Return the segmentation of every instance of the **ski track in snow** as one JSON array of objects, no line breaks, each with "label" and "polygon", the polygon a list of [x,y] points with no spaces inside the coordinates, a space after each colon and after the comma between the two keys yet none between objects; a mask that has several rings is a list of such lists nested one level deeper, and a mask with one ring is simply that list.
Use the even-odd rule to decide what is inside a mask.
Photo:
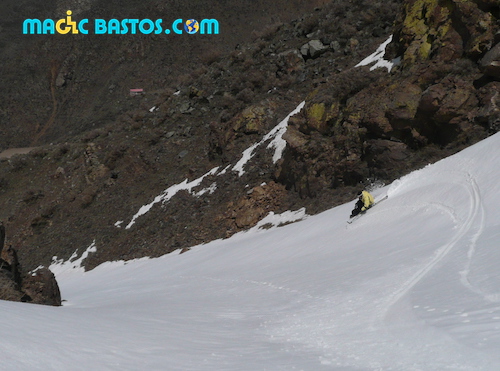
[{"label": "ski track in snow", "polygon": [[477,242],[484,230],[486,219],[484,206],[482,202],[482,199],[479,188],[474,178],[471,175],[470,180],[474,193],[474,197],[478,200],[476,214],[479,214],[479,224],[476,228],[477,230],[470,239],[467,254],[467,259],[464,270],[460,271],[461,282],[464,286],[473,292],[482,296],[486,300],[493,302],[500,302],[498,295],[488,295],[480,289],[472,285],[468,278],[471,271],[472,260],[476,251]]},{"label": "ski track in snow", "polygon": [[[406,362],[405,370],[409,370],[407,361],[414,359],[416,370],[426,369],[419,360],[419,353],[434,354],[435,363],[456,370],[484,370],[477,360],[463,364],[460,359],[463,351],[475,358],[465,347],[451,350],[446,332],[436,331],[433,325],[420,324],[420,330],[411,329],[415,336],[414,340],[405,339],[408,330],[401,329],[401,315],[414,316],[403,299],[409,295],[413,288],[444,262],[451,252],[455,250],[454,256],[460,256],[462,252],[466,252],[465,269],[460,273],[462,283],[469,290],[481,295],[484,299],[492,301],[493,299],[471,284],[467,279],[472,261],[476,252],[476,243],[484,230],[485,220],[485,212],[477,182],[469,172],[449,171],[442,184],[463,189],[466,193],[465,202],[469,203],[468,207],[463,209],[462,218],[457,215],[457,210],[443,203],[437,202],[435,198],[421,203],[398,206],[398,209],[410,209],[412,213],[427,209],[436,209],[448,215],[455,226],[456,231],[447,242],[436,248],[428,260],[419,266],[402,267],[395,275],[382,276],[370,284],[376,286],[387,287],[386,295],[375,297],[363,288],[351,298],[347,297],[344,303],[338,303],[334,295],[330,297],[319,297],[304,294],[288,288],[268,286],[295,294],[297,304],[304,301],[309,309],[276,321],[273,332],[277,339],[284,339],[292,344],[303,344],[313,349],[322,349],[321,364],[342,367],[352,366],[377,370],[398,370],[404,363],[399,363],[399,357]],[[411,183],[418,175],[413,176],[392,188],[388,193],[398,193],[396,188],[401,187],[403,194],[412,189]],[[381,344],[385,344],[385,354],[370,358],[365,357]],[[393,211],[394,207],[388,206],[368,215],[373,219],[377,219],[377,215]],[[353,341],[353,336],[347,331],[365,333],[365,341]],[[456,362],[452,363],[440,353],[455,352]],[[356,329],[344,327],[343,321],[352,322],[353,317],[358,324]],[[321,332],[310,334],[310,328],[324,328]],[[372,313],[364,313],[365,306],[373,307]],[[461,313],[460,318],[463,323],[463,318],[468,314]],[[394,277],[403,279],[401,285],[399,280]],[[393,317],[394,312],[400,314]],[[392,364],[387,362],[393,358]]]},{"label": "ski track in snow", "polygon": [[470,290],[481,295],[486,299],[488,299],[485,294],[471,285],[467,278],[470,271],[471,262],[474,256],[476,243],[483,231],[484,227],[484,207],[481,200],[480,191],[476,181],[470,173],[465,173],[465,182],[462,182],[469,194],[469,200],[470,204],[467,218],[461,225],[458,231],[448,243],[438,248],[429,262],[420,269],[396,290],[393,294],[389,296],[388,301],[384,306],[382,310],[378,312],[376,322],[383,321],[387,321],[387,316],[393,306],[399,301],[445,258],[455,246],[467,236],[474,228],[474,226],[479,219],[479,225],[476,231],[470,239],[471,242],[467,254],[467,261],[465,265],[465,269],[460,273],[462,283]]}]

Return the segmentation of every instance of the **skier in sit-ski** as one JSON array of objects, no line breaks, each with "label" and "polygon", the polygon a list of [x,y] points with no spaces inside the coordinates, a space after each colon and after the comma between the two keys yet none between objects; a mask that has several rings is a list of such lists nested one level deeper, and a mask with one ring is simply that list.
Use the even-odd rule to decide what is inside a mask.
[{"label": "skier in sit-ski", "polygon": [[374,204],[374,199],[372,195],[368,192],[364,190],[359,192],[358,193],[359,198],[356,203],[355,207],[352,212],[350,218],[352,218],[361,213],[363,213],[368,209]]}]

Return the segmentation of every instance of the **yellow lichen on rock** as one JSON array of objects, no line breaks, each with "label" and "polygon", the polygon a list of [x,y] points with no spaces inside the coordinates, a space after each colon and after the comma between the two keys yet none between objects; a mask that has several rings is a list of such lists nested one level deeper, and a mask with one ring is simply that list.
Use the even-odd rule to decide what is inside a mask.
[{"label": "yellow lichen on rock", "polygon": [[325,115],[325,104],[323,103],[313,103],[312,105],[308,107],[307,111],[307,115],[309,120],[319,122],[323,120]]},{"label": "yellow lichen on rock", "polygon": [[437,48],[443,45],[443,40],[446,36],[452,23],[451,14],[453,7],[453,3],[447,2],[440,4],[438,0],[417,0],[406,4],[406,13],[401,33],[402,38],[406,40],[408,46],[404,55],[404,59],[405,63],[413,63],[419,60],[425,60],[429,58],[433,49]]},{"label": "yellow lichen on rock", "polygon": [[242,130],[246,133],[257,133],[262,130],[263,130],[265,117],[266,117],[266,111],[265,107],[258,105],[254,105],[256,106],[251,106],[244,109],[236,120],[233,127],[234,131],[238,131]]},{"label": "yellow lichen on rock", "polygon": [[337,117],[339,113],[339,107],[337,102],[333,102],[328,109],[327,106],[323,101],[319,103],[313,103],[306,109],[307,125],[311,128],[320,132],[326,132],[330,126],[329,122]]}]

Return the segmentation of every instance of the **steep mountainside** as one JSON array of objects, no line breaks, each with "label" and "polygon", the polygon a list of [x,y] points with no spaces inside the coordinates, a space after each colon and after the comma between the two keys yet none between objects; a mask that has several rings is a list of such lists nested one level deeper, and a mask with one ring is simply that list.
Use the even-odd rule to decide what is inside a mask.
[{"label": "steep mountainside", "polygon": [[[451,154],[498,130],[498,23],[500,7],[497,1],[465,1],[409,0],[405,1],[334,1],[310,10],[294,21],[285,20],[302,4],[298,0],[283,17],[268,18],[279,6],[250,22],[269,23],[243,38],[249,28],[227,27],[221,21],[221,34],[205,40],[214,47],[203,53],[185,35],[165,48],[161,37],[72,38],[70,42],[62,38],[29,39],[38,53],[57,58],[54,69],[37,70],[40,66],[32,60],[32,79],[11,69],[8,75],[26,93],[28,105],[22,108],[16,103],[22,93],[7,100],[4,116],[21,111],[29,123],[33,114],[43,116],[36,131],[20,125],[20,121],[1,122],[7,139],[16,131],[23,140],[6,139],[4,146],[30,145],[52,140],[54,144],[38,147],[28,154],[0,161],[0,219],[4,219],[10,243],[18,250],[21,263],[28,269],[49,264],[54,254],[63,260],[92,246],[92,252],[84,262],[89,269],[106,260],[154,256],[229,235],[253,225],[269,214],[304,208],[312,214],[353,198],[355,191],[371,182],[388,182],[412,169]],[[305,107],[289,120],[283,157],[274,164],[272,151],[266,149],[268,141],[254,148],[253,157],[240,172],[237,164],[245,150],[258,142],[305,99]],[[392,36],[384,59],[401,61],[390,70],[356,65]],[[126,11],[96,1],[86,14],[109,14],[119,19]],[[246,8],[235,8],[223,16],[240,22]],[[133,10],[152,19],[159,9],[139,6]],[[35,95],[45,89],[46,110],[38,110]],[[146,95],[127,97],[129,87],[144,87]],[[168,67],[173,54],[180,55],[182,66]],[[256,2],[257,9],[266,10],[264,3]],[[45,73],[45,83],[37,82]],[[199,58],[193,63],[193,51]],[[216,11],[211,17],[222,18]]]},{"label": "steep mountainside", "polygon": [[[174,89],[186,83],[193,71],[206,63],[220,58],[238,44],[249,40],[268,25],[290,20],[321,5],[325,0],[301,1],[215,1],[197,0],[188,2],[175,0],[138,2],[134,1],[74,0],[24,1],[6,0],[0,4],[0,64],[3,86],[0,96],[1,101],[0,122],[0,149],[47,144],[55,141],[70,140],[74,135],[115,122],[117,117],[140,106],[140,102],[125,99],[130,88],[144,88],[151,95],[161,95],[165,88]],[[94,19],[127,19],[162,19],[165,29],[177,18],[214,19],[219,20],[221,32],[216,38],[210,35],[142,34],[138,31],[122,35],[92,34]],[[89,18],[90,35],[23,35],[23,21],[29,18],[58,20],[66,17],[66,10],[71,10],[74,22]]]}]

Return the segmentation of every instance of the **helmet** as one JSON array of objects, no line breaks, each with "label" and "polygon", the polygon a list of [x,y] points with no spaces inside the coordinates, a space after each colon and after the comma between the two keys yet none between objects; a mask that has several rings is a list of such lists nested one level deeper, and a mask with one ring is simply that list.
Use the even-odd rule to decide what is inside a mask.
[{"label": "helmet", "polygon": [[363,191],[361,189],[357,194],[357,196],[361,196]]}]

